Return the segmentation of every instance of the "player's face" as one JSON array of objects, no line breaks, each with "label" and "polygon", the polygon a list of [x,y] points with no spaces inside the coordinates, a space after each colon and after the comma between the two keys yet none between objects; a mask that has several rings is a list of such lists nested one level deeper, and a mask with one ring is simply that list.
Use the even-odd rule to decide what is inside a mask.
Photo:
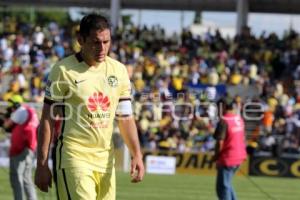
[{"label": "player's face", "polygon": [[102,30],[91,30],[89,36],[84,39],[82,37],[80,42],[82,50],[86,57],[92,62],[96,62],[100,63],[104,61],[109,51],[111,42],[111,34],[109,29],[106,29]]}]

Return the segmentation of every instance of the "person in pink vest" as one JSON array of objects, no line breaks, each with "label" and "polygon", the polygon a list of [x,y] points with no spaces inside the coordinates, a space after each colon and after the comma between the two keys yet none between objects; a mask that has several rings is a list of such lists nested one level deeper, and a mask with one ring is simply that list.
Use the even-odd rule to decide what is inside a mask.
[{"label": "person in pink vest", "polygon": [[32,178],[32,171],[34,159],[34,153],[36,149],[37,143],[37,130],[39,123],[38,117],[35,110],[31,107],[25,104],[22,104],[23,100],[20,95],[13,95],[9,100],[9,106],[7,110],[7,114],[3,126],[7,131],[11,132],[11,145],[9,150],[10,166],[10,180],[15,200],[21,200],[25,199],[25,195],[28,200],[36,200],[37,197],[35,189]]},{"label": "person in pink vest", "polygon": [[232,185],[232,179],[235,173],[241,164],[247,157],[245,139],[245,132],[244,121],[235,108],[234,102],[228,98],[224,101],[222,101],[219,107],[220,111],[223,115],[217,125],[214,136],[216,140],[215,152],[214,159],[216,160],[217,170],[216,190],[217,194],[219,200],[236,200],[237,198]]}]

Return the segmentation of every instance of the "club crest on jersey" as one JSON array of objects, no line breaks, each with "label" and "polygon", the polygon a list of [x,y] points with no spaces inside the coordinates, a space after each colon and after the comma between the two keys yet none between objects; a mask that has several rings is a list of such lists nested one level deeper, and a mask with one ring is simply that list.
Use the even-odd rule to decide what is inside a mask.
[{"label": "club crest on jersey", "polygon": [[118,85],[118,80],[116,76],[112,75],[107,78],[108,84],[112,87],[117,87]]}]

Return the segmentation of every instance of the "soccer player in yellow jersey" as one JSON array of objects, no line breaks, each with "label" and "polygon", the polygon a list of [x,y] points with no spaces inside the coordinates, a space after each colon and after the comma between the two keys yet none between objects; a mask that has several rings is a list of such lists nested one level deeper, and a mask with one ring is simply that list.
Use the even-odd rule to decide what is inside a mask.
[{"label": "soccer player in yellow jersey", "polygon": [[47,192],[51,184],[52,176],[48,166],[48,159],[49,147],[52,136],[53,124],[56,116],[59,115],[63,117],[62,131],[58,143],[56,151],[57,186],[59,199],[86,200],[115,200],[115,192],[114,150],[112,140],[113,123],[116,115],[118,120],[118,126],[122,136],[131,153],[131,170],[132,182],[138,182],[142,180],[144,175],[144,167],[136,127],[132,113],[129,78],[125,66],[107,55],[111,44],[111,35],[109,23],[105,17],[95,14],[86,15],[81,21],[78,40],[81,46],[81,51],[60,61],[53,67],[49,76],[46,89],[38,140],[37,167],[35,177],[35,183],[40,190]]}]

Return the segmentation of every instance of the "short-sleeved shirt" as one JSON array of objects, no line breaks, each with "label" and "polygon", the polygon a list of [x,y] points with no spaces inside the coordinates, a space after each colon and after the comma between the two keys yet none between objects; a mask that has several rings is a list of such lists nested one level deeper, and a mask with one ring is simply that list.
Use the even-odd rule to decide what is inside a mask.
[{"label": "short-sleeved shirt", "polygon": [[112,139],[113,123],[117,106],[121,100],[131,100],[131,93],[130,82],[126,68],[123,64],[107,56],[104,62],[99,63],[97,67],[89,66],[84,62],[80,54],[75,54],[64,59],[57,63],[52,69],[48,79],[45,95],[45,102],[55,103],[63,105],[63,112],[64,118],[60,137],[57,148],[57,168],[80,167],[102,172],[107,172],[112,169],[113,163],[113,144]]},{"label": "short-sleeved shirt", "polygon": [[224,120],[220,120],[217,125],[216,130],[215,128],[214,138],[217,140],[224,140],[226,136],[227,129],[227,125],[225,121]]},{"label": "short-sleeved shirt", "polygon": [[22,106],[20,106],[17,110],[12,113],[10,118],[14,123],[19,124],[24,124],[28,118],[28,112],[26,108]]}]

